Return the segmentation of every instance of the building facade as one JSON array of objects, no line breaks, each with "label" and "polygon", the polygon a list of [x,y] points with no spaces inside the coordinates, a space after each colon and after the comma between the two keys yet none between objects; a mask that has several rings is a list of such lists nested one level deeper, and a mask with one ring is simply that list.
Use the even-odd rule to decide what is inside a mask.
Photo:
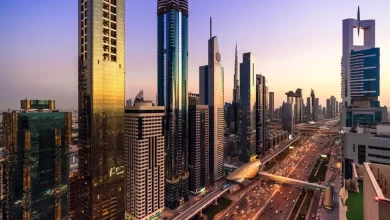
[{"label": "building facade", "polygon": [[3,142],[8,154],[7,178],[5,182],[7,198],[5,204],[5,219],[69,219],[69,145],[71,142],[72,114],[69,112],[59,112],[56,110],[51,110],[35,109],[7,112],[3,114],[4,131]]},{"label": "building facade", "polygon": [[259,74],[256,74],[256,154],[259,155],[264,155],[265,153],[265,148],[267,145],[266,140],[267,142],[267,137],[268,133],[267,128],[267,121],[268,119],[266,103],[267,99],[268,91],[267,93],[268,88],[266,86],[266,80],[264,76]]},{"label": "building facade", "polygon": [[289,134],[294,135],[295,129],[295,121],[294,116],[295,118],[293,103],[287,102],[283,102],[282,109],[282,129],[283,131],[287,131]]},{"label": "building facade", "polygon": [[238,59],[237,43],[236,45],[235,52],[235,56],[234,75],[234,79],[233,98],[234,118],[234,133],[237,133],[238,131],[239,117],[239,111],[240,93],[240,83]]},{"label": "building facade", "polygon": [[271,120],[271,122],[274,117],[275,112],[274,99],[274,92],[269,92],[269,120]]},{"label": "building facade", "polygon": [[188,112],[188,15],[188,0],[175,0],[171,1],[163,0],[157,0],[157,6],[158,48],[157,52],[158,82],[158,106],[165,106],[164,134],[166,138],[166,202],[166,206],[172,209],[176,208],[183,202],[188,200],[188,177],[187,156]]},{"label": "building facade", "polygon": [[79,57],[78,70],[79,153],[80,193],[80,219],[103,219],[107,217],[121,219],[124,215],[124,177],[123,144],[125,89],[125,55],[124,51],[125,45],[125,0],[107,1],[94,1],[78,0],[79,25],[78,52]]},{"label": "building facade", "polygon": [[124,140],[125,148],[125,196],[125,220],[145,220],[157,218],[161,215],[164,208],[165,198],[165,139],[163,133],[164,106],[153,106],[152,101],[143,101],[143,99],[135,100],[134,106],[125,108],[125,136]]},{"label": "building facade", "polygon": [[194,105],[200,105],[200,95],[198,94],[192,93],[188,93],[188,101],[189,105],[188,103],[189,106]]},{"label": "building facade", "polygon": [[241,151],[239,158],[241,162],[249,162],[252,157],[256,155],[256,75],[255,73],[257,68],[254,54],[249,52],[243,54],[243,61],[240,65],[240,110],[241,118],[239,128]]},{"label": "building facade", "polygon": [[205,187],[209,185],[210,181],[210,177],[209,168],[210,164],[209,157],[209,107],[206,105],[189,105],[189,156],[188,154],[189,162],[190,180],[189,185],[189,189],[192,194],[196,194],[200,193],[205,190]]}]

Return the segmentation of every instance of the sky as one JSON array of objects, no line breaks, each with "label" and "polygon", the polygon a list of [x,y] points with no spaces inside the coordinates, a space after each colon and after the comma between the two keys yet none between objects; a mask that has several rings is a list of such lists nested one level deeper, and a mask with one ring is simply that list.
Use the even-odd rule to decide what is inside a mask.
[{"label": "sky", "polygon": [[[209,37],[209,16],[213,17],[213,35],[218,36],[220,52],[222,57],[221,62],[225,70],[224,80],[225,102],[231,102],[233,82],[235,44],[238,43],[239,63],[244,52],[251,52],[256,55],[257,71],[266,77],[269,90],[275,92],[275,107],[279,107],[286,98],[284,94],[290,90],[303,89],[304,102],[309,95],[311,88],[315,90],[316,96],[320,98],[320,104],[325,105],[326,99],[333,95],[340,101],[342,37],[342,20],[348,18],[356,18],[359,4],[361,19],[376,19],[376,46],[381,48],[381,105],[390,105],[390,31],[389,27],[390,17],[390,0],[330,0],[324,1],[302,0],[189,0],[189,91],[198,93],[198,67],[207,64],[207,41]],[[24,98],[35,99],[55,99],[58,108],[77,108],[77,87],[78,13],[77,0],[2,0],[0,10],[0,110],[19,108],[20,100]],[[126,98],[133,98],[142,89],[147,99],[155,100],[157,84],[157,29],[156,0],[126,0]]]}]

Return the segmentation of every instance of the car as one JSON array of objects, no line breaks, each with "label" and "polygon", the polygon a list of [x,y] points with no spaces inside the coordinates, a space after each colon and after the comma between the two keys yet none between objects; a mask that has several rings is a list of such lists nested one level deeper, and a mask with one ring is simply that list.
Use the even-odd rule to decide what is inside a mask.
[{"label": "car", "polygon": [[276,209],[275,214],[278,214],[278,210],[277,211]]},{"label": "car", "polygon": [[312,214],[312,218],[315,218],[315,214]]},{"label": "car", "polygon": [[293,200],[293,203],[295,203],[295,200]]},{"label": "car", "polygon": [[272,200],[269,202],[272,203],[274,201]]}]

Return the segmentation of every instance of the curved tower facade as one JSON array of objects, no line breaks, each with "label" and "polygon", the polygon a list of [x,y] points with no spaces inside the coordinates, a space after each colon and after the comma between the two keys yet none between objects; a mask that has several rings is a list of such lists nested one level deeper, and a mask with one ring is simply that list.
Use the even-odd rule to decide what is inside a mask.
[{"label": "curved tower facade", "polygon": [[188,184],[187,153],[187,130],[188,84],[187,80],[188,76],[188,0],[157,0],[157,6],[158,28],[158,91],[158,106],[165,106],[164,133],[166,140],[166,206],[173,209],[180,205],[183,201],[188,200],[188,195],[189,191]]}]

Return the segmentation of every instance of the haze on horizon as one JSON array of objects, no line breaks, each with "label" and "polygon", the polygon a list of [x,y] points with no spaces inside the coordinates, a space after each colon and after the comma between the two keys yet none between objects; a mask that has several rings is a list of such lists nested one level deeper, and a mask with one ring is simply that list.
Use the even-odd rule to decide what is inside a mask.
[{"label": "haze on horizon", "polygon": [[[261,1],[255,0],[238,1],[234,0],[190,0],[189,11],[189,92],[198,92],[198,67],[207,64],[207,41],[209,37],[209,17],[213,16],[213,34],[218,36],[222,62],[225,72],[225,102],[231,102],[232,96],[234,65],[234,53],[236,41],[238,42],[239,62],[244,52],[252,52],[257,55],[258,73],[265,75],[269,91],[275,92],[275,109],[286,99],[284,93],[299,88],[303,90],[304,102],[312,87],[320,100],[320,104],[324,107],[326,99],[333,95],[340,101],[341,57],[341,36],[342,20],[348,18],[356,18],[358,5],[360,5],[361,20],[376,19],[376,46],[381,48],[381,95],[379,99],[382,105],[390,106],[390,63],[385,61],[390,60],[390,31],[388,27],[390,2],[386,0],[368,1],[359,0],[331,1],[285,0],[276,1],[268,0]],[[19,108],[20,100],[26,97],[33,99],[55,99],[58,108],[77,108],[77,42],[78,38],[77,5],[74,1],[64,0],[49,1],[37,0],[3,0],[0,10],[0,27],[3,31],[0,40],[0,110]],[[145,0],[126,3],[126,98],[133,98],[142,89],[147,99],[155,100],[157,84],[157,20],[155,0]]]}]

